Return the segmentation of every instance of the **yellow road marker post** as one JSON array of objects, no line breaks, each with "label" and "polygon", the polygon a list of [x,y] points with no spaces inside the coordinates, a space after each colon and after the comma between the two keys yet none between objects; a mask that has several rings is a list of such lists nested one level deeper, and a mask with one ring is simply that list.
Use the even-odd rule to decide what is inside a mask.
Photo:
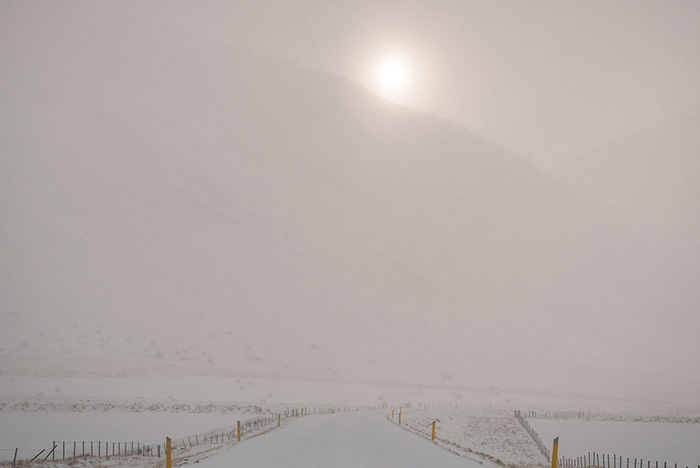
[{"label": "yellow road marker post", "polygon": [[557,464],[558,448],[559,437],[557,437],[553,440],[552,459],[552,468],[557,468]]},{"label": "yellow road marker post", "polygon": [[282,413],[278,414],[278,427],[280,427],[281,423],[281,414]]},{"label": "yellow road marker post", "polygon": [[172,468],[172,463],[171,454],[172,448],[171,443],[171,439],[168,437],[166,437],[166,468]]},{"label": "yellow road marker post", "polygon": [[431,440],[434,441],[435,441],[435,434],[436,426],[436,422],[435,420],[432,424],[432,433]]},{"label": "yellow road marker post", "polygon": [[241,425],[240,421],[237,421],[237,441],[241,442]]}]

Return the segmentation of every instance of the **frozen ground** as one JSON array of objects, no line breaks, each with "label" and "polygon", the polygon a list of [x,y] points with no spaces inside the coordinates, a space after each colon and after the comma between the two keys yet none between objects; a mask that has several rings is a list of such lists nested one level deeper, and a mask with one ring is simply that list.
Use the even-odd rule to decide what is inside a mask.
[{"label": "frozen ground", "polygon": [[[404,427],[427,439],[429,435],[429,423],[438,419],[438,445],[481,462],[524,465],[544,464],[544,460],[512,419],[512,408],[609,412],[617,411],[629,415],[659,415],[667,417],[698,414],[697,408],[677,406],[656,402],[610,400],[587,395],[557,395],[490,388],[471,388],[442,385],[410,385],[395,383],[344,382],[280,379],[246,375],[233,377],[42,377],[0,375],[0,449],[24,448],[33,450],[48,447],[52,441],[92,440],[151,443],[159,443],[167,434],[175,438],[233,425],[235,421],[305,406],[311,410],[332,405],[343,407],[386,405],[390,408],[409,402],[434,402],[427,412],[406,412]],[[649,435],[657,443],[672,448],[676,440],[685,440],[678,433],[684,425],[654,425]],[[574,456],[591,450],[604,451],[603,445],[590,438],[581,443]],[[569,456],[568,448],[574,436],[562,433],[562,454]],[[207,446],[206,453],[197,455],[197,460],[209,455],[213,448]],[[638,451],[629,456],[646,457],[645,452]],[[564,423],[564,421],[531,421],[535,423]],[[687,437],[699,439],[695,431]],[[102,459],[99,464],[112,463]],[[541,433],[544,439],[551,436]]]},{"label": "frozen ground", "polygon": [[[512,415],[500,411],[496,412],[473,408],[445,408],[413,409],[402,413],[402,428],[426,438],[431,438],[432,422],[436,421],[436,444],[475,461],[503,465],[541,465],[547,462],[527,433]],[[398,411],[395,411],[394,422],[398,424]]]},{"label": "frozen ground", "polygon": [[43,449],[50,449],[53,441],[58,441],[60,448],[62,440],[67,442],[67,454],[71,456],[74,441],[78,442],[78,453],[81,453],[81,441],[88,441],[115,442],[137,442],[143,444],[151,444],[162,443],[166,436],[177,438],[206,432],[213,429],[235,425],[237,420],[244,420],[255,416],[250,414],[199,414],[156,412],[133,413],[129,412],[5,412],[0,415],[0,439],[4,452],[0,453],[0,459],[7,459],[7,450],[20,449],[20,457],[33,456]]},{"label": "frozen ground", "polygon": [[592,452],[611,455],[611,460],[614,454],[625,457],[643,459],[645,464],[650,460],[653,467],[657,460],[662,467],[664,461],[672,466],[675,462],[680,467],[697,467],[700,463],[700,424],[669,423],[659,422],[636,422],[561,420],[528,419],[529,423],[540,435],[544,441],[551,440],[556,436],[560,436],[559,449],[559,456],[576,457]]},{"label": "frozen ground", "polygon": [[[174,452],[174,466],[194,466],[206,468],[235,466],[307,468],[378,467],[384,468],[403,467],[475,468],[483,465],[444,450],[434,444],[406,431],[399,430],[388,422],[384,411],[340,413],[298,419],[279,430],[273,428],[261,436],[245,439],[242,443],[228,442],[223,446],[211,448],[200,446],[187,450],[179,449]],[[70,463],[58,462],[54,464],[39,463],[31,466],[50,466],[54,468],[98,466],[103,467],[124,466],[132,468],[149,468],[162,467],[165,460],[140,457],[111,457],[107,459],[79,459]]]},{"label": "frozen ground", "polygon": [[442,402],[467,406],[501,408],[540,409],[574,410],[620,412],[635,414],[700,414],[699,405],[681,405],[677,403],[628,399],[624,400],[605,398],[597,395],[536,392],[494,387],[471,387],[427,381],[424,385],[419,385],[396,382],[372,383],[368,382],[275,378],[244,374],[227,377],[197,376],[170,377],[161,375],[120,377],[100,376],[31,376],[9,375],[0,375],[0,404],[10,401],[25,400],[58,402],[65,399],[69,400],[91,398],[103,401],[129,403],[142,400],[156,400],[162,402],[233,402],[265,406],[293,404],[360,404],[367,405],[384,403],[395,404],[410,401]]},{"label": "frozen ground", "polygon": [[[52,452],[42,452],[40,457],[35,461],[25,461],[32,457],[21,457],[18,466],[29,466],[33,467],[49,465],[53,468],[64,467],[99,467],[126,466],[134,468],[157,467],[163,467],[165,452],[163,442],[157,446],[149,446],[146,451],[141,447],[135,446],[133,451],[130,445],[121,444],[121,451],[114,455],[114,445],[106,454],[104,442],[102,446],[102,456],[83,456],[71,457],[70,445],[66,444],[66,458],[63,453],[63,444],[57,441],[58,450],[51,456]],[[196,463],[239,443],[236,439],[236,426],[229,427],[206,431],[195,437],[172,438],[173,460],[173,466],[182,466],[188,464]],[[272,417],[253,418],[240,423],[242,442],[272,431],[278,429],[277,419]],[[14,463],[7,460],[0,460],[0,467],[15,467]],[[294,418],[281,417],[281,427],[288,425]],[[44,453],[49,454],[45,457],[49,460],[44,460]],[[8,458],[12,458],[13,450]],[[97,449],[96,443],[92,448]],[[78,454],[82,451],[81,445]],[[89,453],[89,449],[84,452]]]}]

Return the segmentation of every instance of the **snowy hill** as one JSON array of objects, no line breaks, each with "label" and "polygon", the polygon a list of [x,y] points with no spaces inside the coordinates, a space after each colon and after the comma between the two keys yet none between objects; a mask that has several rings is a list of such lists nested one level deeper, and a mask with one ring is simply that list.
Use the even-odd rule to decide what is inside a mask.
[{"label": "snowy hill", "polygon": [[[657,322],[641,321],[635,337],[612,340],[640,303],[655,312],[648,295],[629,295],[646,282],[636,250],[597,212],[531,164],[449,122],[387,103],[347,80],[197,38],[122,10],[118,2],[92,4],[65,2],[60,6],[6,1],[0,21],[0,227],[0,294],[4,320],[0,364],[10,373],[211,373],[244,372],[279,376],[511,385],[539,388],[600,390],[589,376],[604,373],[610,391],[625,391],[628,384],[661,375],[684,379],[686,374],[662,367],[680,356],[648,350],[639,354],[633,346],[638,336],[652,338]],[[617,380],[629,361],[638,366]],[[555,337],[547,330],[557,320]]]},{"label": "snowy hill", "polygon": [[602,208],[608,216],[618,220],[629,228],[642,231],[663,242],[679,242],[699,252],[700,214],[697,203],[700,198],[700,185],[698,179],[700,168],[700,110],[693,113],[681,116],[617,141],[597,151],[557,168],[555,175],[575,190]]},{"label": "snowy hill", "polygon": [[697,306],[700,296],[696,282],[700,274],[700,138],[700,110],[696,110],[621,139],[588,155],[579,158],[559,167],[553,174],[585,200],[600,208],[606,217],[627,232],[627,236],[641,239],[646,257],[654,258],[656,278],[652,287],[665,290],[667,306],[661,307],[667,320],[681,325],[684,329],[697,329],[700,324],[697,318]]}]

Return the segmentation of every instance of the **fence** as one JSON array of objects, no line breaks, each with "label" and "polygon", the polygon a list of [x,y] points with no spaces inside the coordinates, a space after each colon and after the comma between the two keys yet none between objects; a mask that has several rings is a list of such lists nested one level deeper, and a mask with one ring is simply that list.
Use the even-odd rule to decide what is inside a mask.
[{"label": "fence", "polygon": [[[165,455],[165,444],[146,444],[134,441],[128,442],[104,441],[54,441],[50,447],[39,450],[31,449],[4,449],[4,453],[13,450],[13,459],[0,462],[1,466],[14,466],[20,463],[32,462],[38,460],[62,461],[80,457],[104,457],[127,456],[160,457]],[[235,438],[237,426],[230,426],[173,440],[173,447],[184,450],[190,449],[201,446],[219,446]],[[248,420],[241,423],[242,434],[250,438],[292,417],[292,412],[286,412]]]},{"label": "fence", "polygon": [[551,460],[551,454],[548,446],[544,444],[539,435],[530,425],[527,421],[522,415],[521,411],[515,409],[514,414],[516,419],[528,433],[535,443],[540,451],[544,456],[547,460]]},{"label": "fence", "polygon": [[[264,416],[243,421],[237,424],[172,440],[172,449],[179,454],[190,456],[200,455],[226,444],[235,444],[239,439],[239,429],[241,438],[249,438],[263,434],[293,419],[306,416],[344,412],[365,411],[388,408],[387,404],[367,406],[335,406],[290,408]],[[166,442],[155,444],[146,444],[134,441],[127,442],[105,441],[54,441],[50,447],[42,449],[0,449],[0,467],[15,466],[42,460],[61,461],[84,457],[113,457],[118,456],[165,457]]]},{"label": "fence", "polygon": [[[557,462],[557,466],[579,468],[645,468],[644,461],[642,458],[630,458],[615,454],[602,454],[595,452],[589,452],[585,455],[574,457],[558,457]],[[599,417],[610,416],[606,413],[563,412],[539,413],[532,411],[524,413],[533,418],[548,419],[588,419],[593,414]],[[529,424],[521,411],[515,410],[515,417],[531,436],[540,450],[548,460],[551,460],[550,452],[541,439],[539,435]],[[651,460],[646,460],[646,468],[679,468],[677,463],[671,464],[664,462],[661,465],[658,460],[652,465]],[[620,420],[612,418],[607,420]],[[685,468],[691,468],[687,464]],[[696,468],[700,468],[699,464]]]},{"label": "fence", "polygon": [[[597,468],[645,468],[644,464],[645,460],[620,456],[613,454],[611,459],[611,454],[601,454],[594,452],[588,452],[587,455],[571,458],[562,457],[558,458],[558,466],[588,468],[586,467]],[[677,462],[672,465],[665,462],[661,465],[657,460],[653,465],[650,460],[646,460],[646,468],[679,468]],[[686,465],[686,468],[692,468]],[[623,459],[625,462],[623,465]],[[699,464],[697,468],[700,468]]]},{"label": "fence", "polygon": [[543,411],[529,410],[524,412],[520,412],[523,417],[532,419],[569,420],[602,421],[637,422],[668,422],[677,423],[696,424],[700,423],[700,416],[661,415],[657,414],[637,415],[618,413],[611,413],[599,411]]}]

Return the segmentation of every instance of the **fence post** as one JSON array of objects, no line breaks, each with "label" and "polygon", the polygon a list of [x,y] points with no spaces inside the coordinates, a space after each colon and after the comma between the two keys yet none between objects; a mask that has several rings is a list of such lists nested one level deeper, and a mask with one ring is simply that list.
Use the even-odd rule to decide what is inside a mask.
[{"label": "fence post", "polygon": [[46,449],[42,449],[38,454],[33,457],[30,461],[31,462],[33,461],[42,454],[45,450]]},{"label": "fence post", "polygon": [[54,440],[53,445],[53,447],[51,451],[44,459],[45,460],[47,460],[49,456],[52,456],[52,461],[54,461],[54,456],[55,450],[57,446]]},{"label": "fence post", "polygon": [[15,450],[13,461],[13,465],[12,463],[13,468],[15,467],[17,457],[18,449],[17,447]]}]

